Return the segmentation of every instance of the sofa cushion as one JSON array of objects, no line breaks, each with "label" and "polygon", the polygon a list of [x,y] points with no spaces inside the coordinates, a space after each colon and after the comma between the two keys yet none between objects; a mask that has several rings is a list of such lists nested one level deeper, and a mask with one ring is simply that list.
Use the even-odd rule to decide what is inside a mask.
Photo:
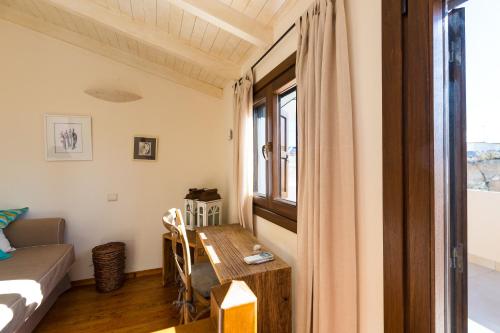
[{"label": "sofa cushion", "polygon": [[12,257],[12,255],[6,252],[1,249],[0,250],[0,261],[3,260],[4,260],[8,259]]},{"label": "sofa cushion", "polygon": [[35,246],[54,244],[63,244],[64,242],[65,220],[61,218],[42,218],[38,219],[19,219],[11,223],[4,230],[5,235],[11,244],[13,246],[17,248]]},{"label": "sofa cushion", "polygon": [[0,210],[0,228],[2,229],[6,227],[10,222],[14,221],[20,216],[26,213],[29,209],[28,207],[24,207],[26,208],[16,209]]},{"label": "sofa cushion", "polygon": [[218,279],[213,268],[210,263],[206,262],[192,265],[192,283],[193,289],[206,298],[210,297],[211,288],[219,284]]},{"label": "sofa cushion", "polygon": [[[10,309],[13,318],[9,322],[9,327],[17,327],[36,310],[45,297],[47,297],[68,272],[74,260],[74,251],[72,245],[64,244],[59,244],[55,245],[49,245],[19,248],[14,252],[12,252],[12,258],[0,262],[0,311],[6,308]],[[0,331],[3,332],[1,324],[2,313],[0,313]],[[13,320],[21,320],[21,323],[14,323]]]},{"label": "sofa cushion", "polygon": [[4,234],[3,229],[0,229],[0,250],[6,253],[11,252],[15,250],[16,249],[12,247],[9,241]]}]

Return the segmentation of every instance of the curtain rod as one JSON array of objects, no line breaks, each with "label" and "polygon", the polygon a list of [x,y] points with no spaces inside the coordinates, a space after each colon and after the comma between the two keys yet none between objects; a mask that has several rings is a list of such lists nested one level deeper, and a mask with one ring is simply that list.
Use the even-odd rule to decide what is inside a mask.
[{"label": "curtain rod", "polygon": [[[252,66],[251,67],[252,72],[256,66],[274,49],[295,26],[295,23],[293,23],[271,46]],[[241,77],[238,81],[241,83],[242,79]]]},{"label": "curtain rod", "polygon": [[251,66],[251,70],[253,70],[269,53],[273,50],[275,46],[280,43],[289,32],[295,27],[295,23],[293,23],[279,38],[261,57]]}]

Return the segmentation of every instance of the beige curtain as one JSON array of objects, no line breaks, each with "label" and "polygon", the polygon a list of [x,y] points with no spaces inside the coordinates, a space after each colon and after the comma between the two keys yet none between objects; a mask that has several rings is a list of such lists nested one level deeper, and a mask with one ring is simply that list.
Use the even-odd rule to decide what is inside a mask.
[{"label": "beige curtain", "polygon": [[244,227],[253,233],[252,201],[253,189],[253,91],[253,76],[251,71],[240,80],[235,83],[233,103],[234,115],[234,183],[236,186],[235,192],[238,222]]},{"label": "beige curtain", "polygon": [[343,0],[317,0],[296,23],[299,36],[297,54],[297,75],[299,139],[298,208],[298,261],[296,299],[296,331],[300,333],[357,333],[357,268],[354,175],[353,128],[346,20]]}]

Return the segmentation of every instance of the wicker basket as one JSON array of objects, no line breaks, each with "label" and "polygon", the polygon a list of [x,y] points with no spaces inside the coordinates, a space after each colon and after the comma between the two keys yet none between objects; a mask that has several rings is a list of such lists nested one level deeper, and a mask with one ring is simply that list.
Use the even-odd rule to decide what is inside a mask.
[{"label": "wicker basket", "polygon": [[92,249],[92,256],[94,268],[94,272],[96,284],[96,288],[98,292],[109,292],[120,288],[123,284],[125,279],[125,275],[124,271],[125,267],[125,244],[121,242],[113,242],[97,246]]}]

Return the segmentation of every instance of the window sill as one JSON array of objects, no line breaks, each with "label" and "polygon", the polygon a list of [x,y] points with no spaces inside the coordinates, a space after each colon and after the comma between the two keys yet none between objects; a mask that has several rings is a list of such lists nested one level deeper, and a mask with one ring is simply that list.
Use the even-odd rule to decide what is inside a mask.
[{"label": "window sill", "polygon": [[272,223],[276,224],[292,232],[297,233],[297,222],[292,220],[288,218],[261,207],[254,204],[253,209],[253,213],[258,216],[267,220]]}]

